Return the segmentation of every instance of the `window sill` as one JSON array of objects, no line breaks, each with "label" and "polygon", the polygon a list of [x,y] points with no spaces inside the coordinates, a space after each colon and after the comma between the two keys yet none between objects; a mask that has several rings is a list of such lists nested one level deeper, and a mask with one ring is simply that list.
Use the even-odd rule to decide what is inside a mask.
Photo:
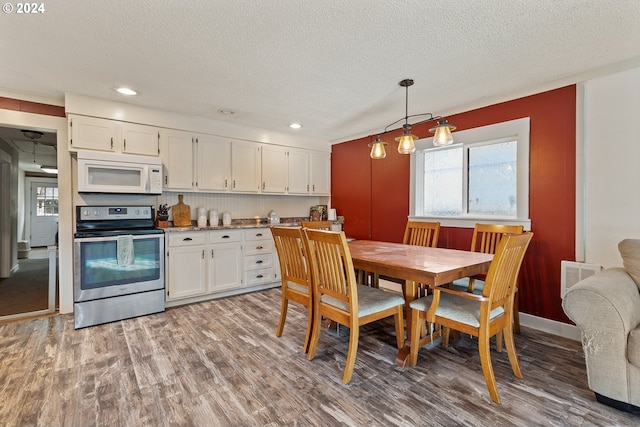
[{"label": "window sill", "polygon": [[531,230],[531,219],[519,219],[507,218],[503,219],[495,218],[471,217],[460,218],[444,217],[427,217],[409,216],[410,221],[440,222],[442,227],[473,228],[474,228],[476,223],[491,224],[516,225],[522,225],[526,231]]}]

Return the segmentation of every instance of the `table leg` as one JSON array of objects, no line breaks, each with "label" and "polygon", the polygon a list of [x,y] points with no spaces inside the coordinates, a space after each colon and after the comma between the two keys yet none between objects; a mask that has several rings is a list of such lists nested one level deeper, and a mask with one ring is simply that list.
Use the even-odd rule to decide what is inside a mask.
[{"label": "table leg", "polygon": [[401,367],[405,367],[408,366],[410,351],[409,329],[411,324],[412,317],[411,313],[410,302],[416,299],[417,295],[417,282],[408,280],[402,285],[402,289],[405,301],[405,327],[406,335],[405,344],[403,348],[399,350],[395,360],[395,364]]}]

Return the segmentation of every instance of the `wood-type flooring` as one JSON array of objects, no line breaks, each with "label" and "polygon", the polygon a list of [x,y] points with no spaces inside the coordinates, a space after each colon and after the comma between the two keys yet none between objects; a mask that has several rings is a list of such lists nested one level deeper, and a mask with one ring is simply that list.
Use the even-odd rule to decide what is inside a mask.
[{"label": "wood-type flooring", "polygon": [[173,308],[161,313],[74,331],[72,315],[0,323],[0,426],[591,426],[640,425],[640,418],[597,403],[587,385],[583,354],[579,343],[523,327],[516,343],[524,379],[513,377],[506,353],[491,352],[502,404],[491,403],[481,370],[476,341],[466,336],[455,340],[449,348],[441,348],[439,341],[420,350],[417,367],[402,368],[394,365],[396,351],[393,323],[376,323],[362,328],[354,375],[350,385],[341,381],[348,344],[348,329],[322,330],[317,357],[309,362],[301,351],[305,332],[306,310],[292,302],[282,338],[275,337],[280,303],[280,289],[272,290]]}]

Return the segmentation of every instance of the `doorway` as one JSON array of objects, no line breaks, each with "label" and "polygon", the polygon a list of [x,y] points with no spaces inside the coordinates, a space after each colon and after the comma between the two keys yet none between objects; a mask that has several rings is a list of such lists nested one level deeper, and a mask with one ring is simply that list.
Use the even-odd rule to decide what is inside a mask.
[{"label": "doorway", "polygon": [[58,260],[56,243],[58,223],[58,182],[55,174],[46,173],[43,166],[57,165],[57,138],[55,132],[48,132],[42,129],[36,130],[21,126],[20,128],[8,128],[0,127],[0,152],[9,159],[9,167],[7,179],[3,179],[3,187],[9,195],[7,204],[3,204],[7,212],[3,217],[8,220],[8,227],[0,229],[0,240],[9,244],[8,250],[2,252],[11,264],[10,274],[0,279],[0,321],[55,312],[57,304]]}]

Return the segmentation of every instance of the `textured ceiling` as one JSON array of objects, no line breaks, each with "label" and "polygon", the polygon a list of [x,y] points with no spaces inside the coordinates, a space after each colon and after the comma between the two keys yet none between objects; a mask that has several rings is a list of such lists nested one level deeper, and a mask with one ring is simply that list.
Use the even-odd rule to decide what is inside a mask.
[{"label": "textured ceiling", "polygon": [[[409,89],[409,113],[450,114],[576,82],[609,70],[640,63],[640,0],[423,0],[409,1],[387,0],[271,0],[200,1],[150,0],[67,0],[43,2],[46,12],[32,15],[4,14],[0,17],[0,89],[62,101],[66,92],[122,102],[328,140],[334,142],[379,132],[388,124],[404,116],[404,89],[398,86],[400,79],[413,78],[416,84]],[[138,97],[124,98],[112,90],[122,84],[141,91]],[[295,120],[304,126],[296,132],[287,127]],[[227,117],[217,111],[230,108],[235,114]]]}]

